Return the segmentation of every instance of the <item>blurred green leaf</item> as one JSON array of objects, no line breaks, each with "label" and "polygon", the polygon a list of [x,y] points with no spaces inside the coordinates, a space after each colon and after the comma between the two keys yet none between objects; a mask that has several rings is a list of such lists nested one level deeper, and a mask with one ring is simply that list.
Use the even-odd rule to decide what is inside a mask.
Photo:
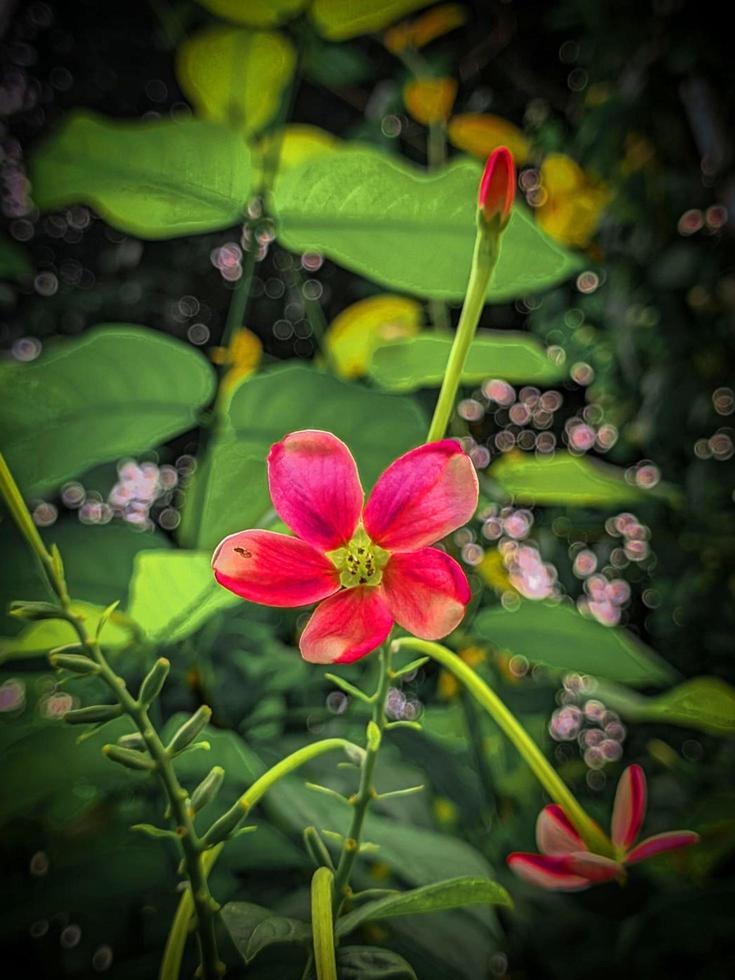
[{"label": "blurred green leaf", "polygon": [[[497,332],[481,331],[470,348],[462,375],[462,382],[468,384],[478,383],[490,377],[496,377],[510,383],[533,382],[541,384],[557,382],[565,377],[566,371],[548,358],[543,347],[537,339],[529,335],[511,331]],[[441,385],[452,344],[452,338],[424,334],[417,337],[380,346],[374,351],[368,369],[368,375],[379,385],[389,390],[400,391],[413,391],[422,387],[437,387]]]},{"label": "blurred green leaf", "polygon": [[608,705],[621,713],[624,717],[634,721],[657,721],[693,728],[710,734],[726,736],[735,734],[735,689],[720,678],[712,677],[693,678],[662,694],[652,698],[645,698],[635,692],[613,685],[604,685],[600,693]]},{"label": "blurred green leaf", "polygon": [[217,584],[211,569],[211,555],[207,552],[176,550],[150,551],[141,552],[136,558],[130,590],[131,595],[128,613],[154,642],[175,643],[199,629],[211,616],[222,610],[239,604],[241,600]]},{"label": "blurred green leaf", "polygon": [[0,280],[8,280],[20,283],[31,275],[32,269],[26,250],[6,235],[0,233]]},{"label": "blurred green leaf", "polygon": [[54,342],[40,359],[29,364],[0,362],[0,397],[6,406],[0,425],[0,443],[19,484],[28,497],[48,491],[96,464],[145,451],[194,426],[200,409],[210,401],[214,387],[214,372],[201,354],[179,341],[143,328],[123,325],[103,325],[88,332],[78,339]]},{"label": "blurred green leaf", "polygon": [[660,486],[647,491],[627,482],[623,469],[583,456],[575,456],[565,451],[560,451],[551,456],[538,457],[514,451],[503,455],[488,470],[488,476],[499,483],[501,487],[519,503],[524,504],[614,507],[641,502],[653,496],[668,496],[670,491]]},{"label": "blurred green leaf", "polygon": [[230,902],[223,907],[221,913],[222,919],[237,949],[247,965],[264,949],[272,944],[295,943],[309,943],[311,939],[311,931],[308,924],[299,920],[275,914],[272,910],[248,902]]},{"label": "blurred green leaf", "polygon": [[[9,660],[33,658],[47,653],[55,647],[78,642],[78,635],[70,623],[62,620],[50,619],[31,623],[15,636],[0,639],[0,665]],[[119,648],[130,644],[132,637],[130,631],[126,629],[114,618],[105,625],[102,637],[102,646],[107,649]],[[88,632],[93,636],[105,610],[101,607],[82,602],[74,602],[71,609],[74,613],[83,617]]]},{"label": "blurred green leaf", "polygon": [[429,4],[431,0],[353,0],[349,2],[342,0],[314,0],[310,8],[310,14],[317,28],[324,36],[333,40],[343,40],[360,35],[379,31],[393,22]]},{"label": "blurred green leaf", "polygon": [[518,610],[512,611],[499,607],[482,611],[476,618],[474,626],[478,635],[488,640],[495,646],[526,657],[530,662],[543,664],[557,671],[575,671],[634,685],[663,684],[675,676],[673,669],[630,633],[623,629],[607,627],[585,617],[567,605],[552,605],[541,602],[522,601]]},{"label": "blurred green leaf", "polygon": [[272,26],[297,14],[306,6],[307,0],[197,0],[201,5],[213,14],[238,24],[256,27],[265,27]]},{"label": "blurred green leaf", "polygon": [[229,426],[212,444],[208,464],[198,469],[189,493],[182,526],[182,537],[185,542],[201,548],[212,548],[227,534],[259,525],[269,512],[271,505],[266,482],[266,458],[271,445],[289,432],[306,428],[326,429],[333,432],[349,446],[357,461],[364,488],[368,490],[381,472],[395,457],[424,441],[426,423],[417,405],[409,398],[378,392],[340,380],[302,365],[285,365],[262,373],[247,380],[235,392],[229,405]]},{"label": "blurred green leaf", "polygon": [[413,914],[439,911],[472,905],[501,905],[512,908],[512,902],[506,890],[496,883],[485,878],[473,877],[457,877],[363,904],[339,920],[337,926],[337,935],[346,935],[365,922]]},{"label": "blurred green leaf", "polygon": [[[461,301],[465,295],[476,231],[476,204],[481,168],[471,160],[456,161],[434,175],[369,148],[341,148],[338,153],[317,156],[281,175],[274,188],[274,204],[279,222],[279,236],[284,246],[295,251],[319,251],[347,268],[386,286],[423,297]],[[500,256],[488,294],[489,300],[497,301],[533,293],[567,279],[579,266],[579,260],[545,236],[521,207],[516,207],[502,242]]]},{"label": "blurred green leaf", "polygon": [[241,137],[232,130],[210,122],[193,119],[119,122],[78,110],[67,117],[55,135],[38,149],[32,161],[31,173],[33,200],[42,211],[83,203],[94,207],[111,226],[143,238],[162,239],[206,232],[235,225],[242,217],[251,184],[250,152]]},{"label": "blurred green leaf", "polygon": [[177,52],[177,76],[182,89],[200,116],[239,131],[244,137],[251,137],[265,127],[277,113],[284,90],[293,74],[296,61],[295,51],[287,38],[275,32],[257,31],[217,25],[198,32],[185,40]]},{"label": "blurred green leaf", "polygon": [[389,949],[371,946],[345,946],[337,949],[337,962],[338,974],[341,980],[416,980],[416,975],[412,967],[403,957]]}]

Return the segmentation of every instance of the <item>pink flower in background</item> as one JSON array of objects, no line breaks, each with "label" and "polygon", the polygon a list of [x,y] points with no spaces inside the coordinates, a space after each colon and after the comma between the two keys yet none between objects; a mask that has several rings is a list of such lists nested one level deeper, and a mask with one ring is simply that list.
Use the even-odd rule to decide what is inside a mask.
[{"label": "pink flower in background", "polygon": [[571,891],[578,890],[625,875],[625,868],[660,853],[697,843],[700,837],[692,831],[672,831],[652,836],[634,846],[645,815],[646,803],[646,780],[641,766],[632,765],[624,771],[619,782],[613,808],[611,836],[615,852],[615,859],[590,852],[558,804],[547,805],[539,816],[536,828],[537,845],[542,853],[513,853],[507,859],[509,866],[522,878],[545,889]]},{"label": "pink flower in background", "polygon": [[477,506],[478,484],[473,463],[456,440],[443,440],[421,446],[401,456],[382,473],[363,509],[364,494],[354,459],[346,445],[331,433],[308,429],[289,434],[271,448],[268,459],[268,479],[274,509],[297,537],[256,529],[239,532],[224,539],[214,553],[212,564],[217,581],[234,593],[253,602],[280,607],[294,607],[320,602],[301,635],[300,647],[303,658],[314,663],[348,663],[367,655],[385,640],[395,622],[417,637],[434,641],[449,634],[462,619],[471,592],[461,567],[443,551],[428,547],[471,519]]}]

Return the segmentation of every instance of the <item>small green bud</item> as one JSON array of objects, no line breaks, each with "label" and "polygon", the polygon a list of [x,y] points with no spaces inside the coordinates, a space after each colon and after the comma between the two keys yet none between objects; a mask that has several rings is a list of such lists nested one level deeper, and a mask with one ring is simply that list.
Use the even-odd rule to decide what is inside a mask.
[{"label": "small green bud", "polygon": [[224,769],[219,766],[215,766],[196,788],[192,794],[191,799],[192,812],[196,813],[200,811],[215,799],[222,785],[225,773]]},{"label": "small green bud", "polygon": [[149,771],[155,768],[155,763],[147,756],[140,752],[118,746],[116,745],[108,744],[103,747],[102,751],[110,760],[118,763],[132,770],[145,771]]},{"label": "small green bud", "polygon": [[327,867],[334,872],[335,868],[331,856],[318,831],[314,826],[307,826],[303,833],[304,844],[308,853],[316,867]]},{"label": "small green bud", "polygon": [[138,732],[124,734],[118,738],[117,743],[120,746],[127,749],[141,750],[145,750],[146,744],[142,735]]},{"label": "small green bud", "polygon": [[94,661],[87,657],[75,654],[53,653],[49,655],[49,660],[52,666],[57,669],[64,669],[76,674],[85,675],[99,672],[99,667]]},{"label": "small green bud", "polygon": [[157,698],[160,693],[168,675],[170,668],[170,661],[166,658],[159,658],[144,679],[141,685],[138,698],[141,703],[145,706],[149,705]]},{"label": "small green bud", "polygon": [[112,615],[120,603],[120,600],[117,600],[105,608],[101,615],[97,626],[96,635],[96,640],[99,642],[102,631]]},{"label": "small green bud", "polygon": [[122,707],[118,704],[110,705],[96,705],[70,710],[63,717],[64,721],[70,724],[81,724],[107,722],[116,718],[122,714]]},{"label": "small green bud", "polygon": [[212,824],[204,836],[203,841],[206,846],[212,846],[226,840],[236,831],[239,824],[245,816],[243,810],[237,802],[235,805]]},{"label": "small green bud", "polygon": [[366,733],[368,749],[373,752],[377,751],[381,742],[381,731],[377,724],[371,720],[368,724]]},{"label": "small green bud", "polygon": [[185,749],[194,741],[210,720],[212,713],[211,707],[203,704],[177,731],[172,738],[167,748],[169,755],[176,755]]},{"label": "small green bud", "polygon": [[52,603],[41,601],[16,601],[11,603],[8,611],[10,615],[16,618],[25,620],[34,621],[53,619],[65,619],[64,614],[60,607]]}]

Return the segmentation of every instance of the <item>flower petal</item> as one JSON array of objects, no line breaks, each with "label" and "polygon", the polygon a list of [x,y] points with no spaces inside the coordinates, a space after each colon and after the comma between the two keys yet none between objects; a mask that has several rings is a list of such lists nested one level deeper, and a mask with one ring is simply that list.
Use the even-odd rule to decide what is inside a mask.
[{"label": "flower petal", "polygon": [[363,493],[355,462],[347,446],[333,434],[317,430],[303,430],[288,434],[282,441],[273,445],[268,456],[268,477],[271,496],[275,510],[287,525],[301,538],[323,551],[335,549],[348,541],[357,527],[363,502]]},{"label": "flower petal", "polygon": [[623,773],[618,783],[612,814],[612,841],[615,846],[627,850],[636,839],[645,813],[646,805],[646,781],[644,772],[639,765],[630,765]]},{"label": "flower petal", "polygon": [[389,551],[411,551],[434,543],[469,520],[476,509],[478,497],[478,482],[474,466],[457,441],[449,439],[423,445],[401,456],[383,472],[371,493],[364,512],[364,526],[370,538]]},{"label": "flower petal", "polygon": [[578,874],[586,878],[592,883],[601,883],[618,877],[622,871],[622,865],[611,859],[598,854],[587,851],[567,855],[566,858],[568,871],[574,874]]},{"label": "flower petal", "polygon": [[698,843],[700,838],[697,833],[689,831],[671,831],[649,837],[636,846],[625,858],[625,864],[636,863],[651,857],[657,854]]},{"label": "flower petal", "polygon": [[548,855],[561,855],[582,851],[586,849],[582,840],[559,804],[546,805],[539,815],[536,826],[536,837],[537,845],[542,853]]},{"label": "flower petal", "polygon": [[300,649],[305,660],[315,663],[349,663],[366,655],[378,647],[387,637],[394,622],[379,588],[369,586],[344,590],[321,603],[313,613],[301,636]]},{"label": "flower petal", "polygon": [[562,856],[548,856],[530,853],[515,852],[509,855],[507,862],[508,866],[522,879],[537,886],[550,890],[577,891],[588,887],[591,883],[586,877],[569,872],[566,858]]},{"label": "flower petal", "polygon": [[421,639],[432,640],[440,639],[455,629],[462,619],[471,595],[465,573],[454,559],[437,548],[425,548],[417,551],[393,554],[383,571],[382,586],[391,615],[400,626]]},{"label": "flower petal", "polygon": [[340,588],[339,573],[326,557],[309,544],[297,538],[264,530],[248,530],[228,536],[216,548],[212,561],[215,577],[221,585],[245,599],[266,605],[284,607],[307,605],[331,595]]}]

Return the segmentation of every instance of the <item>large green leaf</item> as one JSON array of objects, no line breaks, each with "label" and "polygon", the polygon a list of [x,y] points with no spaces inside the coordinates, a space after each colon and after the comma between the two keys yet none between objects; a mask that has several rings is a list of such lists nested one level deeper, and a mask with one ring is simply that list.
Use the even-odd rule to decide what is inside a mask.
[{"label": "large green leaf", "polygon": [[70,114],[50,141],[44,143],[33,158],[31,174],[33,199],[42,211],[83,202],[95,208],[106,221],[120,230],[148,239],[162,239],[210,231],[230,226],[240,221],[251,186],[250,152],[239,134],[215,123],[192,119],[157,121],[118,122],[80,111]]},{"label": "large green leaf", "polygon": [[314,0],[310,8],[310,12],[317,28],[322,35],[333,40],[343,40],[360,35],[379,31],[393,22],[429,4],[432,0],[349,0]]},{"label": "large green leaf", "polygon": [[[478,334],[470,349],[462,374],[462,381],[469,384],[478,383],[490,377],[501,378],[510,383],[535,382],[540,384],[553,383],[564,378],[566,371],[549,359],[541,343],[530,335],[510,331],[504,332],[485,331]],[[400,391],[412,391],[422,387],[439,387],[442,382],[452,344],[452,338],[423,334],[417,337],[380,346],[374,351],[368,369],[369,376],[379,385],[389,390]]]},{"label": "large green leaf", "polygon": [[604,685],[599,692],[607,704],[620,712],[622,716],[633,721],[659,721],[703,731],[709,734],[727,736],[735,734],[735,689],[720,678],[703,676],[691,679],[656,697],[648,698],[616,685]]},{"label": "large green leaf", "polygon": [[373,946],[348,946],[337,948],[337,967],[340,980],[417,980],[414,970],[404,958],[392,950]]},{"label": "large green leaf", "polygon": [[658,487],[653,490],[645,490],[627,482],[622,469],[584,456],[575,456],[565,451],[559,451],[553,455],[540,457],[513,451],[502,456],[489,468],[488,476],[499,483],[501,487],[519,503],[524,504],[615,507],[640,503],[652,495],[665,496],[670,493],[666,488]]},{"label": "large green leaf", "polygon": [[369,488],[383,469],[397,456],[420,443],[425,436],[426,421],[412,399],[375,391],[339,380],[300,364],[276,367],[251,378],[235,391],[229,406],[229,428],[212,443],[208,465],[198,470],[187,503],[183,527],[185,542],[201,548],[212,548],[227,534],[259,524],[270,509],[265,462],[270,446],[291,431],[307,428],[329,429],[346,442],[357,460],[365,490]]},{"label": "large green leaf", "polygon": [[[71,623],[61,620],[43,620],[30,623],[16,636],[4,638],[0,637],[0,665],[10,660],[18,660],[35,658],[48,653],[51,649],[64,645],[78,643],[78,636]],[[108,649],[120,648],[131,643],[133,634],[116,619],[112,618],[105,627],[101,636],[103,646]],[[104,608],[81,602],[74,602],[71,607],[74,613],[83,617],[88,632],[94,637]]]},{"label": "large green leaf", "polygon": [[[387,286],[424,297],[461,301],[465,294],[476,233],[476,202],[481,170],[474,161],[458,161],[432,176],[416,167],[369,148],[342,148],[338,153],[319,155],[281,175],[274,189],[274,206],[279,219],[279,234],[283,245],[297,251],[317,250],[347,268]],[[578,266],[578,260],[544,235],[521,207],[516,207],[502,242],[501,252],[488,295],[494,301],[530,294],[566,279]]]},{"label": "large green leaf", "polygon": [[246,964],[250,963],[260,951],[273,944],[294,943],[309,943],[311,939],[311,931],[308,924],[299,920],[277,914],[271,910],[252,903],[242,902],[229,902],[222,909],[221,916],[233,942]]},{"label": "large green leaf", "polygon": [[199,352],[178,341],[144,328],[121,325],[105,325],[91,330],[78,339],[51,343],[40,360],[27,364],[5,362],[0,364],[0,398],[5,406],[0,426],[0,444],[18,481],[27,495],[41,494],[97,464],[147,450],[194,426],[200,409],[211,399],[214,387],[214,372]]},{"label": "large green leaf", "polygon": [[480,612],[474,624],[477,633],[497,646],[521,655],[533,663],[544,664],[555,670],[580,672],[634,685],[661,684],[671,680],[675,675],[671,667],[626,630],[608,627],[586,618],[569,606],[523,600],[518,610],[512,611],[499,607]]},{"label": "large green leaf", "polygon": [[291,43],[279,33],[217,25],[203,30],[186,39],[177,52],[177,75],[182,89],[202,117],[238,130],[243,136],[250,137],[269,123],[278,110],[284,90],[294,71],[296,55]]},{"label": "large green leaf", "polygon": [[408,915],[446,910],[472,905],[499,905],[511,907],[512,902],[506,890],[492,880],[476,877],[457,877],[386,897],[361,905],[338,921],[336,933],[340,936],[346,935],[365,922]]},{"label": "large green leaf", "polygon": [[239,603],[239,599],[217,584],[211,569],[211,555],[206,552],[175,550],[148,551],[140,552],[135,561],[128,613],[154,642],[174,643],[196,631],[215,613]]},{"label": "large green leaf", "polygon": [[200,4],[212,13],[225,19],[241,25],[259,27],[269,27],[298,14],[306,4],[308,0],[197,0]]}]

